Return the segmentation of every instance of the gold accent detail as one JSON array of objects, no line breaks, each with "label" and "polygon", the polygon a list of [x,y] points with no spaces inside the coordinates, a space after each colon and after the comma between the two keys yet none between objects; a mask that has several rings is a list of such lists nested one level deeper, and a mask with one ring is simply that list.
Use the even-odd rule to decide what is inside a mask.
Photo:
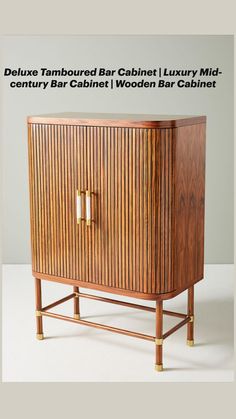
[{"label": "gold accent detail", "polygon": [[187,345],[190,346],[194,346],[194,340],[187,340]]},{"label": "gold accent detail", "polygon": [[[86,190],[86,198],[90,198],[89,202],[90,212],[90,217],[88,220],[87,217],[87,212],[86,215],[86,224],[87,226],[91,226],[91,193],[89,190]],[[86,201],[86,205],[87,207],[87,203]]]},{"label": "gold accent detail", "polygon": [[74,319],[80,320],[80,314],[74,314]]},{"label": "gold accent detail", "polygon": [[41,311],[37,310],[35,312],[36,317],[38,317],[42,316]]},{"label": "gold accent detail", "polygon": [[188,322],[194,322],[194,316],[192,316],[194,315],[190,316],[190,321]]},{"label": "gold accent detail", "polygon": [[74,292],[75,296],[73,297],[78,298],[79,298],[79,293],[78,292]]},{"label": "gold accent detail", "polygon": [[42,334],[36,334],[36,338],[39,340],[43,340],[44,339],[44,335]]},{"label": "gold accent detail", "polygon": [[161,338],[158,339],[157,337],[155,340],[155,344],[159,346],[163,345],[163,339]]},{"label": "gold accent detail", "polygon": [[159,372],[163,371],[163,364],[156,364],[155,366],[155,370]]}]

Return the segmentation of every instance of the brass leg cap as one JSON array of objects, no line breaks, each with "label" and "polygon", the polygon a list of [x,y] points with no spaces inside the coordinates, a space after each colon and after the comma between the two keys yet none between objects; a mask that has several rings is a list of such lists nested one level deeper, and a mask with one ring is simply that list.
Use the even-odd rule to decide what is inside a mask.
[{"label": "brass leg cap", "polygon": [[156,364],[155,366],[155,370],[159,372],[163,371],[163,364]]},{"label": "brass leg cap", "polygon": [[187,345],[190,346],[194,346],[194,340],[187,340]]},{"label": "brass leg cap", "polygon": [[36,334],[36,338],[39,340],[43,340],[44,339],[44,335],[42,334]]},{"label": "brass leg cap", "polygon": [[74,319],[80,320],[80,314],[74,314]]}]

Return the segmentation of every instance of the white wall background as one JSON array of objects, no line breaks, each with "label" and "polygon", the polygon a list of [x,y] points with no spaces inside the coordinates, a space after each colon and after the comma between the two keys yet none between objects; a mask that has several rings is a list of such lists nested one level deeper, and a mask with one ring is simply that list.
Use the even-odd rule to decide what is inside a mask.
[{"label": "white wall background", "polygon": [[[205,257],[206,263],[233,263],[233,36],[148,36],[11,36],[2,38],[1,47],[1,119],[3,200],[3,263],[30,263],[30,255],[27,142],[26,116],[33,114],[68,111],[176,114],[207,114],[207,137]],[[59,68],[64,67],[69,68],[90,68],[96,66],[111,68],[128,67],[153,68],[163,66],[180,69],[193,69],[201,67],[220,67],[224,74],[217,80],[217,89],[164,89],[110,90],[64,89],[60,90],[12,89],[8,87],[9,80],[3,77],[3,67],[19,68]]]}]

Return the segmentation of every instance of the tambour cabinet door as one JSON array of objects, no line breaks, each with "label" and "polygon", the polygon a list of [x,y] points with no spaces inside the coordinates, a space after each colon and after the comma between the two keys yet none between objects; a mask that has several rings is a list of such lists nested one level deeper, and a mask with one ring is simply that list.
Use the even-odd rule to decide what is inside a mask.
[{"label": "tambour cabinet door", "polygon": [[[75,279],[108,287],[112,287],[145,293],[161,293],[173,290],[171,259],[172,250],[171,243],[172,153],[172,129],[125,128],[61,125],[29,124],[30,187],[32,256],[33,270],[41,273]],[[91,191],[91,212],[92,222],[89,227],[84,220],[77,224],[76,213],[76,202],[77,190],[81,191],[82,211],[82,218],[85,218],[85,190]]]},{"label": "tambour cabinet door", "polygon": [[[61,277],[76,279],[93,283],[97,283],[102,272],[100,263],[106,261],[106,248],[102,249],[103,239],[101,235],[101,225],[106,235],[105,224],[102,224],[100,211],[104,194],[101,191],[102,184],[100,179],[104,176],[103,159],[100,154],[95,163],[96,143],[92,144],[93,138],[88,129],[81,126],[34,124],[29,124],[30,197],[31,205],[31,231],[32,253],[32,265],[33,271]],[[85,218],[86,214],[85,201],[85,194],[86,190],[92,191],[91,208],[92,215],[95,219],[90,226],[86,225]],[[77,192],[81,192],[82,215],[83,220],[77,225]]]},{"label": "tambour cabinet door", "polygon": [[125,128],[117,127],[99,127],[95,128],[86,128],[90,139],[91,149],[95,147],[93,161],[89,164],[91,177],[90,181],[101,194],[95,195],[96,204],[99,212],[98,217],[95,216],[95,226],[99,232],[99,261],[98,280],[105,285],[145,293],[159,293],[173,290],[171,263],[171,208],[172,186],[172,129]]},{"label": "tambour cabinet door", "polygon": [[[76,135],[74,127],[56,125],[28,124],[30,184],[32,261],[33,271],[44,273],[51,275],[72,278],[78,278],[81,265],[81,250],[82,246],[78,239],[78,227],[76,223],[76,195],[78,179],[78,156],[80,153],[80,143]],[[86,170],[81,161],[81,172]]]}]

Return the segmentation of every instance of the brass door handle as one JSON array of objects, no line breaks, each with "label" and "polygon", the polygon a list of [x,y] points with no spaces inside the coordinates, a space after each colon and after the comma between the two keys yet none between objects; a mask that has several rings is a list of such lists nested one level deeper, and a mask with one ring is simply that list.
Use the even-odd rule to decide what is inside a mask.
[{"label": "brass door handle", "polygon": [[81,195],[81,191],[77,190],[77,199],[76,204],[77,220],[77,224],[80,224],[82,217],[82,210]]},{"label": "brass door handle", "polygon": [[90,193],[87,189],[86,194],[86,222],[87,226],[90,226],[91,224],[91,191]]},{"label": "brass door handle", "polygon": [[[80,224],[82,220],[83,221],[86,221],[87,226],[90,226],[92,221],[91,214],[91,198],[92,192],[91,192],[88,190],[85,191],[77,190],[76,201],[76,210],[77,224]],[[86,218],[83,218],[82,215],[82,194],[85,194],[85,204]]]}]

